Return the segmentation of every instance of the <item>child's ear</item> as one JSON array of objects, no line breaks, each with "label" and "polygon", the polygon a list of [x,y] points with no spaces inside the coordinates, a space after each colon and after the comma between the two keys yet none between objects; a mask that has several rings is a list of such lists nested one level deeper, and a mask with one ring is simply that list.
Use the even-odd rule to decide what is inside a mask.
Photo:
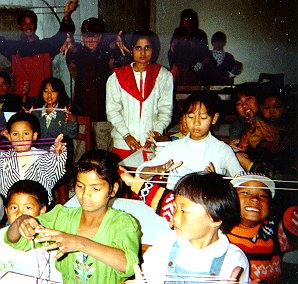
[{"label": "child's ear", "polygon": [[3,134],[3,137],[4,135],[7,139],[11,140],[9,139],[10,137],[7,129],[5,129],[2,134]]},{"label": "child's ear", "polygon": [[45,213],[47,211],[47,207],[44,205],[40,210],[40,215]]},{"label": "child's ear", "polygon": [[117,182],[115,183],[114,183],[111,194],[110,195],[111,197],[115,197],[115,196],[118,191],[119,187],[119,183]]},{"label": "child's ear", "polygon": [[215,124],[217,121],[219,117],[219,113],[215,113],[212,120],[212,124]]},{"label": "child's ear", "polygon": [[33,139],[31,140],[37,140],[38,136],[38,132],[34,132],[33,135]]},{"label": "child's ear", "polygon": [[215,228],[219,228],[221,226],[222,222],[221,220],[219,221],[214,221],[211,217],[211,227]]}]

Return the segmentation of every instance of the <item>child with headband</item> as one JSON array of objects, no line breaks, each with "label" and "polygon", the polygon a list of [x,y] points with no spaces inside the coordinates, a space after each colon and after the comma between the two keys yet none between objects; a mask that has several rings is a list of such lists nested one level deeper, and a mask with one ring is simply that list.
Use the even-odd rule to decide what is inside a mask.
[{"label": "child with headband", "polygon": [[240,202],[241,216],[241,220],[240,224],[234,227],[228,235],[230,242],[238,246],[245,252],[250,264],[250,278],[253,280],[259,279],[260,280],[277,281],[273,283],[279,283],[282,272],[281,262],[282,253],[294,249],[294,243],[298,241],[298,206],[289,207],[285,212],[281,221],[277,222],[270,217],[270,211],[272,200],[275,194],[275,184],[272,180],[265,176],[256,174],[244,173],[230,181],[237,191]]}]

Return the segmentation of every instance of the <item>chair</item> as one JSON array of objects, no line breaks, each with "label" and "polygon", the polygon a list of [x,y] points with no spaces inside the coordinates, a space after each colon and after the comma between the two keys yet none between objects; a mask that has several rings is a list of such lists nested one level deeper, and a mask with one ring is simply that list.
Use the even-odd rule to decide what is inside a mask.
[{"label": "chair", "polygon": [[284,87],[284,74],[282,73],[275,74],[267,73],[260,73],[258,81],[258,83],[269,83],[275,87],[282,88]]},{"label": "chair", "polygon": [[91,118],[88,116],[82,116],[78,115],[77,118],[77,119],[79,126],[85,126],[84,133],[81,133],[79,128],[79,132],[76,137],[75,140],[84,141],[85,143],[85,151],[88,151],[92,149],[92,138],[91,134],[92,130]]}]

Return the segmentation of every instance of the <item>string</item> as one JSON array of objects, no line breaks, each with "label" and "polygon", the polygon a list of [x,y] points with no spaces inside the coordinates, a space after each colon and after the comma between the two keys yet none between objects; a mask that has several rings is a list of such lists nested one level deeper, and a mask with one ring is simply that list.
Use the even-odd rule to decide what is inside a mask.
[{"label": "string", "polygon": [[52,110],[65,112],[68,110],[64,108],[35,108],[33,109],[29,112],[33,111],[37,111],[48,110]]}]

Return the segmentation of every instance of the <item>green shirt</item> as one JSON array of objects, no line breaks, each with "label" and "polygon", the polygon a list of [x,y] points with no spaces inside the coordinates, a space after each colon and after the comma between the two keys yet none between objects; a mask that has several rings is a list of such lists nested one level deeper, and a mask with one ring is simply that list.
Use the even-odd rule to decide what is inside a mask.
[{"label": "green shirt", "polygon": [[[133,264],[139,262],[138,257],[139,242],[140,234],[138,225],[134,218],[130,215],[124,212],[109,207],[97,232],[92,240],[96,242],[123,250],[127,260],[126,273],[120,272],[92,257],[86,254],[79,252],[68,253],[63,259],[56,261],[56,267],[62,274],[64,284],[86,283],[103,284],[112,284],[124,281],[129,277],[134,274],[133,268]],[[56,205],[51,211],[38,217],[40,224],[47,228],[50,228],[72,234],[76,234],[79,226],[82,212],[82,208],[67,208],[61,205]],[[30,249],[30,241],[22,238],[16,243],[10,243],[7,238],[7,232],[5,235],[5,242],[18,249],[22,250],[26,250]]]}]

